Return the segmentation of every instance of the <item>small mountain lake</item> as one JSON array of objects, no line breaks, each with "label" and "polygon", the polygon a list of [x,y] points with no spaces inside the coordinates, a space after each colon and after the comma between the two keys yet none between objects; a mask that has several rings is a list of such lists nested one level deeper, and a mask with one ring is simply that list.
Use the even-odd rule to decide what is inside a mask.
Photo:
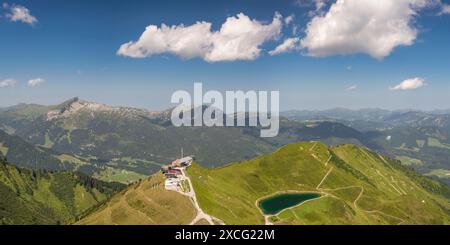
[{"label": "small mountain lake", "polygon": [[315,193],[285,193],[283,194],[279,194],[272,196],[263,199],[258,202],[258,206],[260,207],[264,214],[269,215],[274,215],[287,208],[293,207],[298,205],[308,200],[318,198],[322,195]]}]

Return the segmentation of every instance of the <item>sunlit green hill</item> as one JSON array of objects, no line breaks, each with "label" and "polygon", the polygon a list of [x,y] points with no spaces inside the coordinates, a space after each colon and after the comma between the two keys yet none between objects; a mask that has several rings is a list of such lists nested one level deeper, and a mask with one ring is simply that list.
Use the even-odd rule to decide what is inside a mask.
[{"label": "sunlit green hill", "polygon": [[188,224],[193,220],[196,215],[196,211],[190,199],[183,195],[173,191],[168,191],[164,189],[164,178],[162,174],[156,174],[148,178],[132,185],[115,195],[107,202],[96,209],[76,224],[83,225],[142,225],[146,224],[155,225],[159,224],[164,225],[171,224],[175,225]]},{"label": "sunlit green hill", "polygon": [[229,224],[265,224],[265,218],[257,206],[258,199],[282,192],[312,192],[322,194],[320,198],[308,201],[303,204],[285,210],[267,219],[272,223],[281,224],[448,224],[450,220],[450,189],[445,185],[417,174],[405,168],[397,161],[385,158],[364,148],[360,148],[352,145],[342,145],[330,148],[320,143],[309,142],[290,144],[271,154],[251,160],[232,164],[223,168],[207,169],[194,164],[188,171],[194,185],[200,205],[205,212],[218,218]]}]

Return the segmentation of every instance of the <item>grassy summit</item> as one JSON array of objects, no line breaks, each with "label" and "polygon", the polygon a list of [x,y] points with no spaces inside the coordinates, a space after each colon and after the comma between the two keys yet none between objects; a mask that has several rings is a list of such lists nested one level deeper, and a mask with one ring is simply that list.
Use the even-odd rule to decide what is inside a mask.
[{"label": "grassy summit", "polygon": [[248,161],[236,163],[218,169],[207,169],[194,164],[187,172],[191,177],[200,205],[205,212],[218,218],[229,224],[264,224],[264,217],[256,205],[259,199],[276,193],[289,191],[322,193],[322,197],[284,211],[268,219],[272,222],[282,224],[435,224],[450,223],[449,202],[450,192],[448,187],[432,180],[418,175],[401,166],[399,162],[388,159],[362,148],[351,145],[343,145],[331,148],[320,143],[310,142],[290,144],[271,154]]},{"label": "grassy summit", "polygon": [[89,215],[77,223],[82,225],[99,224],[111,225],[116,224],[120,225],[149,224],[189,224],[194,218],[196,213],[193,204],[189,198],[173,191],[168,191],[164,189],[164,177],[160,174],[156,174],[147,179],[130,186],[126,189],[114,195],[111,199]]}]

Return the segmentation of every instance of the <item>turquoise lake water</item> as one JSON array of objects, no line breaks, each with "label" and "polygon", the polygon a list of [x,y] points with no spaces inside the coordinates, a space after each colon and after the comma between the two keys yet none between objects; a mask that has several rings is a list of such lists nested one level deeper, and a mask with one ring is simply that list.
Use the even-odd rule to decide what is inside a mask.
[{"label": "turquoise lake water", "polygon": [[296,206],[308,200],[317,198],[322,195],[315,193],[287,193],[285,194],[280,194],[269,197],[258,202],[258,204],[264,214],[268,215],[272,215],[276,214],[282,210],[291,207]]}]

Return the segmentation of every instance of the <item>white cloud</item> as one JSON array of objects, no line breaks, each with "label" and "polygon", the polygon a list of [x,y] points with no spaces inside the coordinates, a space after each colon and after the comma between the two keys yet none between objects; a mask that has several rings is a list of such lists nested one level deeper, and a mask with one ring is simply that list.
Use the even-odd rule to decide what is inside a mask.
[{"label": "white cloud", "polygon": [[173,53],[187,59],[200,56],[204,56],[210,48],[211,44],[210,38],[212,34],[210,30],[212,24],[205,22],[197,22],[196,24],[186,27],[183,25],[169,27],[162,23],[161,29],[154,25],[148,26],[137,42],[131,41],[122,45],[117,52],[120,55],[136,58],[140,58],[149,57],[153,55],[164,53]]},{"label": "white cloud", "polygon": [[325,4],[331,0],[296,0],[294,3],[296,6],[304,8],[310,8],[314,7],[314,9],[309,11],[308,12],[308,16],[311,17],[318,14],[323,14],[323,10],[327,4]]},{"label": "white cloud", "polygon": [[45,82],[45,80],[41,78],[35,78],[37,79],[32,79],[27,82],[28,86],[32,87],[36,86]]},{"label": "white cloud", "polygon": [[[337,0],[329,9],[327,13],[317,15],[307,24],[306,37],[301,40],[302,48],[306,50],[306,54],[310,56],[321,57],[336,55],[343,55],[359,53],[365,53],[377,59],[382,59],[387,56],[398,46],[408,46],[413,44],[418,34],[418,30],[413,25],[413,20],[419,10],[435,0]],[[323,1],[319,1],[319,6],[324,7]]]},{"label": "white cloud", "polygon": [[17,82],[15,80],[11,79],[7,79],[3,80],[0,80],[0,88],[9,87],[14,87]]},{"label": "white cloud", "polygon": [[311,5],[311,1],[309,0],[296,0],[294,1],[294,5],[295,5],[299,7],[306,7]]},{"label": "white cloud", "polygon": [[32,16],[30,12],[26,7],[19,5],[8,5],[7,3],[3,3],[3,8],[7,9],[9,11],[6,15],[6,16],[10,21],[17,22],[19,21],[25,23],[32,25],[36,23],[38,21],[36,17]]},{"label": "white cloud", "polygon": [[292,34],[294,35],[298,35],[300,32],[300,27],[294,24],[292,28]]},{"label": "white cloud", "polygon": [[153,25],[148,26],[137,41],[131,41],[122,45],[116,53],[119,55],[137,58],[142,58],[165,53],[170,53],[178,56],[184,59],[189,59],[199,57],[209,62],[243,60],[253,60],[260,56],[261,50],[260,46],[267,41],[274,39],[280,35],[283,22],[282,16],[276,13],[271,23],[265,24],[250,18],[241,12],[239,15],[227,18],[218,31],[211,31],[212,24],[208,22],[198,22],[190,26],[178,25],[170,27],[164,24],[160,27]]},{"label": "white cloud", "polygon": [[393,87],[390,87],[390,90],[396,91],[401,90],[412,90],[420,88],[426,85],[425,80],[425,79],[417,77],[415,78],[407,79],[402,82],[399,84]]},{"label": "white cloud", "polygon": [[322,9],[325,6],[325,2],[330,0],[297,0],[293,3],[297,6],[300,7],[307,7],[316,6],[314,7],[318,10]]},{"label": "white cloud", "polygon": [[354,68],[350,65],[348,65],[346,68],[346,70],[350,71]]},{"label": "white cloud", "polygon": [[269,54],[273,56],[293,50],[298,49],[299,47],[298,45],[300,41],[300,38],[287,38],[283,43],[277,46],[274,50],[270,51],[269,50]]},{"label": "white cloud", "polygon": [[314,0],[315,6],[316,7],[315,12],[319,12],[322,11],[325,6],[326,6],[326,1],[328,0]]},{"label": "white cloud", "polygon": [[348,87],[347,86],[346,91],[356,91],[358,89],[357,85],[352,85]]},{"label": "white cloud", "polygon": [[448,4],[442,4],[440,13],[439,14],[439,15],[450,14],[450,5]]},{"label": "white cloud", "polygon": [[295,16],[296,15],[291,14],[293,15],[290,15],[285,18],[284,19],[285,24],[288,25],[294,20]]}]

